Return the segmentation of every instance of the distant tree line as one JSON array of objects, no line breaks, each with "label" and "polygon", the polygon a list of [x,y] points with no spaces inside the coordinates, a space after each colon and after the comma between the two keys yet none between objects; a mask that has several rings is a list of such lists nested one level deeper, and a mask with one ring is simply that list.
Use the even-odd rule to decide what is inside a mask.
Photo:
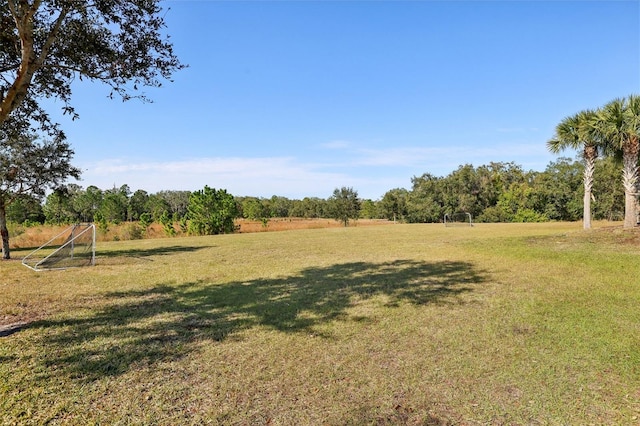
[{"label": "distant tree line", "polygon": [[[427,222],[441,222],[445,214],[468,211],[476,222],[515,222],[574,221],[582,219],[584,163],[580,161],[562,157],[548,165],[544,172],[526,171],[516,163],[494,162],[482,166],[462,165],[445,177],[438,177],[428,173],[413,177],[411,189],[398,188],[387,191],[380,200],[360,199],[353,188],[336,189],[327,199],[312,197],[293,199],[275,195],[270,198],[232,195],[221,189],[217,190],[206,187],[200,191],[162,191],[151,194],[143,190],[132,191],[128,185],[103,190],[94,186],[84,188],[76,184],[67,184],[50,193],[42,204],[37,198],[22,196],[7,208],[7,220],[24,224],[94,222],[102,224],[139,221],[148,224],[155,222],[165,225],[169,235],[174,223],[193,234],[203,234],[233,232],[233,225],[229,220],[241,218],[266,222],[273,218],[333,218],[347,225],[350,219],[385,219],[410,223]],[[594,219],[621,220],[624,216],[624,193],[620,177],[619,166],[614,158],[603,158],[596,161],[594,172],[595,176],[592,194]]]},{"label": "distant tree line", "polygon": [[[437,177],[428,173],[412,178],[412,190],[396,189],[389,191],[376,204],[380,216],[392,220],[400,220],[412,223],[442,221],[445,214],[464,212],[470,213],[475,222],[517,222],[576,221],[582,218],[582,207],[584,166],[582,162],[563,157],[549,164],[543,172],[527,171],[515,163],[494,162],[478,167],[463,165],[445,177]],[[593,192],[595,209],[594,219],[621,220],[624,214],[624,198],[619,169],[612,157],[597,161],[596,168],[597,182]]]}]

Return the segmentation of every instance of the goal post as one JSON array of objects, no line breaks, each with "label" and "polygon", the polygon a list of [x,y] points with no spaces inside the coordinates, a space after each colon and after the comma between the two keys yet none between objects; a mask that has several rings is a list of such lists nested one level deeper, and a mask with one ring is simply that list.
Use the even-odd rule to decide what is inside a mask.
[{"label": "goal post", "polygon": [[87,224],[76,224],[67,228],[46,243],[23,258],[22,264],[35,271],[54,270],[66,269],[72,267],[92,266],[95,265],[96,232],[94,224],[91,223]]},{"label": "goal post", "polygon": [[455,213],[449,213],[445,214],[443,219],[445,227],[462,226],[473,226],[473,222],[471,214],[467,212],[459,212]]}]

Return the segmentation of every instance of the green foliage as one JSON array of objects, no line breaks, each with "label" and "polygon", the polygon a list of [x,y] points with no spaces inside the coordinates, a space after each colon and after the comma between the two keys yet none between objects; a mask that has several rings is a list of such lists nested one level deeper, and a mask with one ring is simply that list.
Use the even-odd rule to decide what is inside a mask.
[{"label": "green foliage", "polygon": [[385,193],[379,204],[379,210],[382,217],[395,222],[397,220],[404,220],[408,213],[408,205],[409,193],[406,189],[400,188],[393,189]]},{"label": "green foliage", "polygon": [[184,217],[180,219],[179,224],[180,229],[183,234],[186,234],[188,231],[188,226],[189,222],[187,216],[185,215]]},{"label": "green foliage", "polygon": [[100,209],[100,211],[106,220],[117,224],[128,219],[127,217],[130,191],[128,185],[123,185],[119,188],[113,188],[104,192],[104,197]]},{"label": "green foliage", "polygon": [[292,203],[292,207],[290,212],[292,217],[311,218],[320,218],[328,216],[328,209],[326,200],[315,197],[306,197],[301,200],[294,200]]},{"label": "green foliage", "polygon": [[22,224],[26,226],[32,226],[44,223],[45,217],[41,203],[36,197],[26,195],[18,198],[13,202],[6,208],[7,221]]},{"label": "green foliage", "polygon": [[15,222],[7,222],[7,228],[10,236],[12,237],[16,237],[24,233],[25,231],[26,225],[17,223]]},{"label": "green foliage", "polygon": [[76,212],[73,208],[68,188],[64,187],[60,187],[53,191],[46,199],[43,209],[47,223],[52,224],[66,224],[75,222],[77,220],[77,216]]},{"label": "green foliage", "polygon": [[127,212],[129,220],[141,220],[141,215],[146,212],[145,208],[149,198],[149,196],[147,192],[143,190],[136,190],[133,194],[128,201],[128,205]]},{"label": "green foliage", "polygon": [[612,220],[622,220],[624,217],[624,190],[622,182],[620,178],[620,165],[615,158],[608,157],[604,159],[597,161],[594,174],[594,183],[592,193],[594,201],[594,217],[601,219]]},{"label": "green foliage", "polygon": [[[41,198],[48,189],[57,187],[69,177],[79,178],[81,171],[70,164],[73,153],[63,135],[58,135],[52,140],[40,140],[35,136],[28,133],[24,130],[16,133],[11,133],[0,127],[0,234],[2,242],[2,259],[10,259],[9,234],[7,227],[6,209],[19,198],[26,196]],[[4,90],[0,90],[0,96],[3,96]]]},{"label": "green foliage", "polygon": [[513,217],[512,222],[524,223],[531,222],[545,222],[550,221],[548,217],[532,209],[528,208],[519,208]]},{"label": "green foliage", "polygon": [[[592,189],[595,183],[594,174],[597,158],[601,154],[622,159],[622,173],[625,203],[624,208],[624,228],[631,228],[637,225],[637,186],[640,180],[638,164],[640,153],[640,96],[632,95],[626,98],[618,98],[608,103],[598,110],[585,110],[564,119],[557,125],[555,135],[547,144],[550,151],[557,152],[567,148],[581,149],[581,156],[585,163],[583,208],[584,229],[590,228],[591,213]],[[577,210],[568,200],[565,208]],[[549,212],[550,216],[555,212]]]},{"label": "green foliage", "polygon": [[151,196],[157,198],[156,204],[165,207],[164,209],[174,216],[176,221],[183,217],[187,214],[190,195],[191,191],[171,191],[163,190]]},{"label": "green foliage", "polygon": [[162,224],[163,228],[164,231],[167,236],[172,237],[176,235],[176,231],[174,227],[174,223],[172,217],[171,218],[166,210],[162,215],[160,219],[160,223]]},{"label": "green foliage", "polygon": [[143,212],[140,216],[139,221],[141,226],[146,229],[147,227],[151,225],[152,221],[152,219],[151,214],[147,212]]},{"label": "green foliage", "polygon": [[146,228],[139,223],[130,222],[126,225],[125,234],[129,237],[126,239],[134,240],[143,239],[146,233]]},{"label": "green foliage", "polygon": [[289,212],[291,208],[291,201],[284,197],[280,196],[274,196],[270,200],[269,207],[270,213],[269,217],[289,217]]},{"label": "green foliage", "polygon": [[148,198],[145,204],[145,210],[151,214],[153,221],[158,222],[159,224],[161,216],[166,212],[170,210],[171,208],[170,204],[161,196],[157,194],[151,194]]},{"label": "green foliage", "polygon": [[111,96],[118,95],[124,100],[145,97],[141,90],[144,86],[158,87],[176,71],[184,67],[175,56],[164,29],[163,11],[159,0],[138,0],[95,2],[42,0],[38,1],[7,1],[0,10],[1,31],[0,36],[0,66],[4,84],[0,94],[0,128],[21,134],[31,127],[38,126],[43,131],[55,137],[64,135],[57,125],[51,122],[48,114],[41,105],[43,99],[53,98],[62,102],[64,112],[76,119],[77,115],[70,104],[73,82],[83,78],[104,83],[111,88]]},{"label": "green foliage", "polygon": [[109,228],[109,223],[107,220],[99,210],[95,215],[95,220],[97,224],[97,227],[99,231],[105,234],[108,232]]},{"label": "green foliage", "polygon": [[637,186],[640,180],[638,164],[640,152],[640,96],[632,96],[626,98],[613,100],[598,111],[598,121],[596,126],[607,142],[608,148],[622,159],[622,175],[625,194],[625,204],[624,227],[629,229],[637,225]]},{"label": "green foliage", "polygon": [[240,201],[242,212],[242,216],[247,219],[252,220],[260,220],[269,217],[270,214],[268,206],[263,202],[266,201],[255,197],[246,197]]},{"label": "green foliage", "polygon": [[[584,167],[583,161],[562,157],[548,165],[543,172],[525,171],[515,163],[492,163],[475,168],[469,165],[462,166],[445,177],[437,177],[428,173],[412,178],[412,190],[398,188],[388,191],[379,201],[358,200],[359,213],[347,219],[380,218],[410,222],[441,222],[445,213],[466,212],[472,214],[474,222],[501,222],[555,220],[560,221],[575,221],[581,219],[584,189],[582,182]],[[101,219],[114,222],[135,218],[148,224],[154,221],[163,224],[172,223],[164,230],[172,236],[179,227],[181,233],[198,233],[197,228],[188,229],[189,217],[183,213],[183,204],[189,210],[190,200],[183,201],[183,191],[163,191],[157,194],[148,194],[144,191],[136,191],[132,196],[127,185],[104,192],[93,186],[84,190],[77,185],[69,184],[50,194],[42,208],[48,223],[69,223],[93,216],[99,211]],[[262,198],[256,197],[232,197],[235,203],[234,216],[263,222],[266,227],[272,215],[286,211],[290,217],[313,218],[332,217],[344,222],[343,216],[336,214],[337,201],[344,195],[339,191],[328,200],[310,197],[299,200],[289,200],[283,197]],[[595,162],[595,179],[592,191],[594,219],[620,220],[624,211],[623,192],[619,166],[614,158],[606,157]]]},{"label": "green foliage", "polygon": [[90,222],[94,221],[94,216],[96,212],[102,204],[103,200],[103,191],[95,186],[89,186],[86,190],[70,191],[68,195],[70,196],[73,209],[82,222]]},{"label": "green foliage", "polygon": [[533,201],[531,197],[532,188],[528,182],[523,182],[519,183],[512,183],[507,191],[503,192],[500,196],[497,205],[509,219],[509,221],[514,221],[516,214],[520,211],[533,211]]},{"label": "green foliage", "polygon": [[497,205],[486,208],[482,213],[482,214],[475,219],[476,222],[495,223],[507,222],[511,222],[514,216],[514,215],[506,211],[501,207]]},{"label": "green foliage", "polygon": [[365,199],[367,200],[362,200],[361,204],[360,217],[362,219],[375,219],[379,218],[378,206],[375,202],[369,199]]},{"label": "green foliage", "polygon": [[188,228],[189,233],[195,235],[209,235],[229,233],[233,233],[235,230],[234,220],[237,216],[237,207],[233,196],[222,189],[218,190],[205,186],[203,190],[193,192],[190,197],[188,211],[188,216],[190,220]]},{"label": "green foliage", "polygon": [[151,225],[152,221],[151,215],[147,212],[143,212],[140,216],[139,221],[139,226],[142,232],[142,236],[144,236],[147,234],[148,228]]},{"label": "green foliage", "polygon": [[359,217],[360,207],[360,202],[357,191],[356,191],[349,187],[343,187],[339,189],[337,187],[328,201],[328,207],[332,218],[343,223],[345,227],[348,226],[350,219],[356,219]]},{"label": "green foliage", "polygon": [[443,205],[441,183],[443,179],[425,172],[421,177],[412,177],[412,182],[413,186],[407,201],[407,213],[406,218],[409,223],[418,223],[423,222],[430,223],[442,221],[445,211]]},{"label": "green foliage", "polygon": [[549,164],[544,173],[537,174],[532,185],[532,207],[550,220],[561,220],[576,221],[581,219],[583,211],[583,202],[584,188],[583,184],[584,166],[582,162],[563,157]]}]

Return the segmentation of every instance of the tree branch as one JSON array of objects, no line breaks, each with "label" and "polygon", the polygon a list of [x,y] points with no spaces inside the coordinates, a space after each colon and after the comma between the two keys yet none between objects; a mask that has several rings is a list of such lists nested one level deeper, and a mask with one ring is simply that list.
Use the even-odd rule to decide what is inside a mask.
[{"label": "tree branch", "polygon": [[45,69],[59,69],[71,71],[82,75],[87,77],[91,79],[103,80],[107,80],[108,76],[101,74],[104,70],[102,70],[97,73],[93,73],[83,69],[62,64],[58,63],[59,64],[45,64],[40,68]]},{"label": "tree branch", "polygon": [[39,56],[35,63],[36,69],[42,66],[48,54],[51,47],[56,40],[60,29],[63,22],[69,12],[70,8],[69,6],[65,6],[61,11],[54,24],[43,46]]},{"label": "tree branch", "polygon": [[0,73],[4,73],[10,71],[18,69],[20,65],[19,63],[14,63],[16,64],[9,65],[0,69]]}]

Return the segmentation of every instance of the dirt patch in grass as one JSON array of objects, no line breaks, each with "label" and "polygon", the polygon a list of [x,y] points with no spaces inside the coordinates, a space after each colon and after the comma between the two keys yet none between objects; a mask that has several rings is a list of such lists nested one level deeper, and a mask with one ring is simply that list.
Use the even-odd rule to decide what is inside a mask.
[{"label": "dirt patch in grass", "polygon": [[596,229],[590,232],[593,234],[590,239],[595,242],[599,241],[604,242],[628,245],[640,247],[640,227],[629,229],[625,229],[621,226],[609,226]]}]

